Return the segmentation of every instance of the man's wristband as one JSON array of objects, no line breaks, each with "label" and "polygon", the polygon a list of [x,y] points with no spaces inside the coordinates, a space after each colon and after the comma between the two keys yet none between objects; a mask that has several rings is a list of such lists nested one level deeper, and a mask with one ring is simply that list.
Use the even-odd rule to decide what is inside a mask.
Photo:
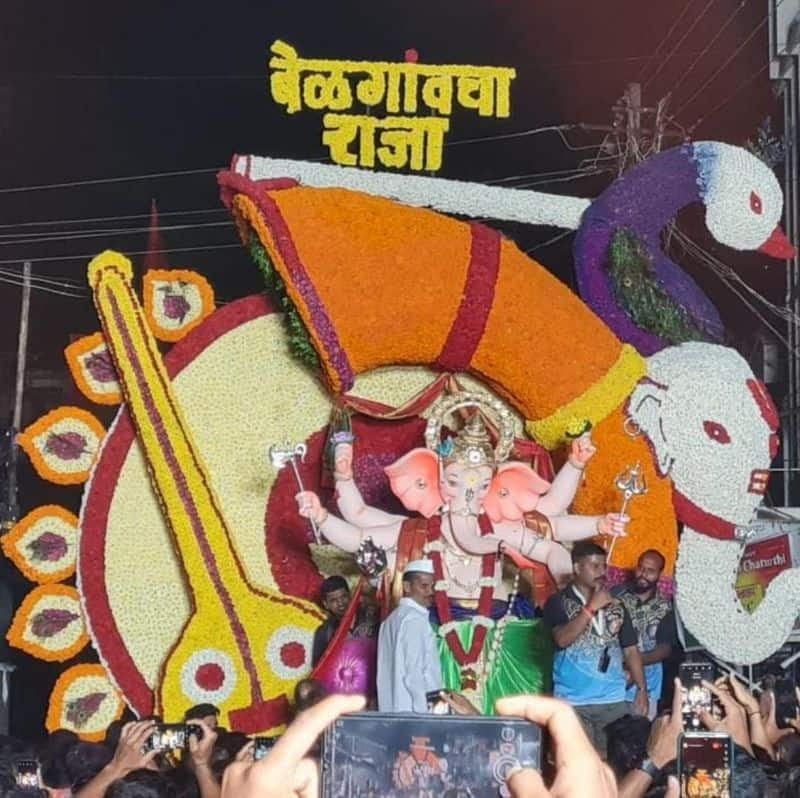
[{"label": "man's wristband", "polygon": [[595,615],[596,615],[596,611],[591,608],[587,605],[582,606],[582,610],[590,619],[594,619]]},{"label": "man's wristband", "polygon": [[661,774],[661,769],[650,758],[646,758],[637,769],[643,772],[649,776],[653,782],[656,782],[659,778]]}]

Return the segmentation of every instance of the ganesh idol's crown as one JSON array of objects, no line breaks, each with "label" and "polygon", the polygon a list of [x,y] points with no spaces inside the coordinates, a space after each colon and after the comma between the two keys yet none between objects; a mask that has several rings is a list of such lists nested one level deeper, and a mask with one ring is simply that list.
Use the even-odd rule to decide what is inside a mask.
[{"label": "ganesh idol's crown", "polygon": [[[443,397],[434,405],[426,429],[426,443],[429,448],[437,452],[445,464],[456,462],[469,467],[487,466],[494,468],[507,459],[513,445],[514,435],[513,417],[509,409],[498,400],[480,392],[460,392]],[[457,434],[440,442],[440,433],[446,417],[461,408],[476,408],[479,412],[474,413]],[[489,431],[484,420],[484,415],[498,426],[498,443],[493,447]]]},{"label": "ganesh idol's crown", "polygon": [[476,413],[454,437],[448,439],[438,447],[444,463],[457,462],[468,467],[477,467],[487,465],[494,468],[496,464],[494,448],[484,421],[480,415]]}]

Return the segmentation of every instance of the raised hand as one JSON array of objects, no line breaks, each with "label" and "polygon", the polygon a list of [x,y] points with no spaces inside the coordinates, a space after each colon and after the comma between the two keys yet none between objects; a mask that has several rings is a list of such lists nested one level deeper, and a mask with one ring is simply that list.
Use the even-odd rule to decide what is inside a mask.
[{"label": "raised hand", "polygon": [[730,692],[704,680],[701,684],[711,691],[719,700],[725,714],[722,719],[716,719],[705,709],[699,715],[700,719],[706,728],[712,731],[720,731],[728,733],[738,745],[752,754],[752,746],[749,733],[746,711],[733,697]]},{"label": "raised hand", "polygon": [[596,452],[597,448],[594,444],[589,433],[584,434],[572,441],[570,449],[569,460],[571,464],[580,469],[583,469]]},{"label": "raised hand", "polygon": [[627,515],[621,515],[617,513],[609,513],[599,519],[597,525],[597,530],[599,534],[615,537],[617,536],[624,537],[628,535],[625,529],[631,518]]},{"label": "raised hand", "polygon": [[595,591],[588,603],[588,607],[594,611],[598,611],[615,602],[614,598],[606,589],[600,589]]},{"label": "raised hand", "polygon": [[144,746],[146,741],[156,729],[157,725],[155,721],[147,720],[127,723],[122,728],[117,746],[109,766],[118,773],[120,777],[133,770],[147,768],[158,753],[157,751],[144,752]]},{"label": "raised hand", "polygon": [[671,714],[659,717],[653,722],[647,744],[647,753],[657,767],[661,769],[677,758],[678,740],[683,731],[681,706],[682,708],[682,687],[680,681],[677,677],[674,681],[674,688]]},{"label": "raised hand", "polygon": [[222,798],[317,798],[319,781],[317,766],[307,755],[321,733],[341,714],[363,710],[366,700],[360,696],[333,695],[326,698],[298,715],[282,736],[264,758],[254,763],[238,759],[226,767],[222,788]]},{"label": "raised hand", "polygon": [[508,788],[514,798],[616,798],[617,786],[612,772],[602,761],[588,739],[573,709],[563,701],[543,696],[518,696],[504,698],[497,701],[496,708],[500,715],[521,717],[547,728],[555,747],[556,777],[550,789],[546,788],[540,774],[532,769],[519,769],[508,778]]},{"label": "raised hand", "polygon": [[298,513],[303,517],[309,519],[318,524],[322,523],[328,515],[327,511],[322,507],[318,495],[311,491],[302,491],[295,495],[298,506]]},{"label": "raised hand", "polygon": [[761,707],[762,716],[764,720],[765,731],[768,739],[771,745],[775,746],[779,740],[783,737],[794,733],[793,728],[783,729],[778,727],[776,716],[776,704],[774,692],[771,690],[763,690],[762,697],[765,703]]},{"label": "raised hand", "polygon": [[347,481],[353,478],[352,464],[353,462],[353,445],[350,443],[340,443],[335,446],[334,453],[334,478],[337,480]]},{"label": "raised hand", "polygon": [[209,766],[213,753],[214,744],[217,738],[217,731],[211,727],[201,719],[196,719],[187,724],[189,727],[196,726],[202,729],[202,738],[198,739],[198,735],[194,734],[188,734],[188,743],[190,755],[193,761],[196,766]]}]

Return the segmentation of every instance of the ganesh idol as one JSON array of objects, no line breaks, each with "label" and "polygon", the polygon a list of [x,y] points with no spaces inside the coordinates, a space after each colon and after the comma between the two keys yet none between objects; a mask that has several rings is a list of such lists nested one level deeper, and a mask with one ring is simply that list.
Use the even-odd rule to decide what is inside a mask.
[{"label": "ganesh idol", "polygon": [[[353,555],[375,546],[383,548],[388,566],[383,594],[390,603],[400,598],[403,569],[408,562],[428,556],[435,572],[435,624],[445,687],[465,694],[475,706],[490,714],[497,698],[510,694],[537,693],[549,690],[552,651],[549,631],[533,615],[531,605],[518,595],[520,569],[542,562],[558,584],[572,573],[570,554],[562,543],[600,535],[624,535],[627,516],[581,516],[567,513],[595,447],[586,434],[573,441],[567,461],[550,484],[525,463],[508,460],[514,441],[513,415],[499,400],[475,391],[446,395],[432,408],[425,432],[426,446],[410,451],[385,469],[393,492],[414,516],[409,518],[366,505],[352,477],[352,443],[337,444],[335,455],[339,519],[322,507],[317,495],[306,490],[296,495],[301,516],[312,520],[332,544]],[[450,434],[445,423],[450,416],[460,420],[462,413],[472,413],[457,433]],[[504,579],[504,558],[517,565],[513,578]],[[497,433],[494,445],[486,423]]]}]

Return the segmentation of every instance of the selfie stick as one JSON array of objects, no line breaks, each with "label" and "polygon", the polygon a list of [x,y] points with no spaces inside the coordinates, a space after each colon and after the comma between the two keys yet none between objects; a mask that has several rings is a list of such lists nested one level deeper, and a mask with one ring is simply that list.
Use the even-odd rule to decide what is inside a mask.
[{"label": "selfie stick", "polygon": [[[625,513],[629,502],[633,497],[646,494],[648,489],[640,464],[638,462],[633,466],[629,466],[619,474],[617,476],[614,483],[616,488],[623,492],[623,503],[619,515],[620,519]],[[615,535],[612,539],[607,555],[607,564],[610,564],[613,552],[618,536]]]},{"label": "selfie stick", "polygon": [[[295,445],[286,443],[282,445],[274,445],[269,447],[268,454],[273,467],[281,471],[287,464],[291,465],[299,490],[303,493],[305,490],[295,458],[299,458],[301,462],[304,461],[307,451],[307,447],[305,443],[299,443]],[[317,525],[312,518],[308,518],[317,544],[321,544],[321,536]]]}]

